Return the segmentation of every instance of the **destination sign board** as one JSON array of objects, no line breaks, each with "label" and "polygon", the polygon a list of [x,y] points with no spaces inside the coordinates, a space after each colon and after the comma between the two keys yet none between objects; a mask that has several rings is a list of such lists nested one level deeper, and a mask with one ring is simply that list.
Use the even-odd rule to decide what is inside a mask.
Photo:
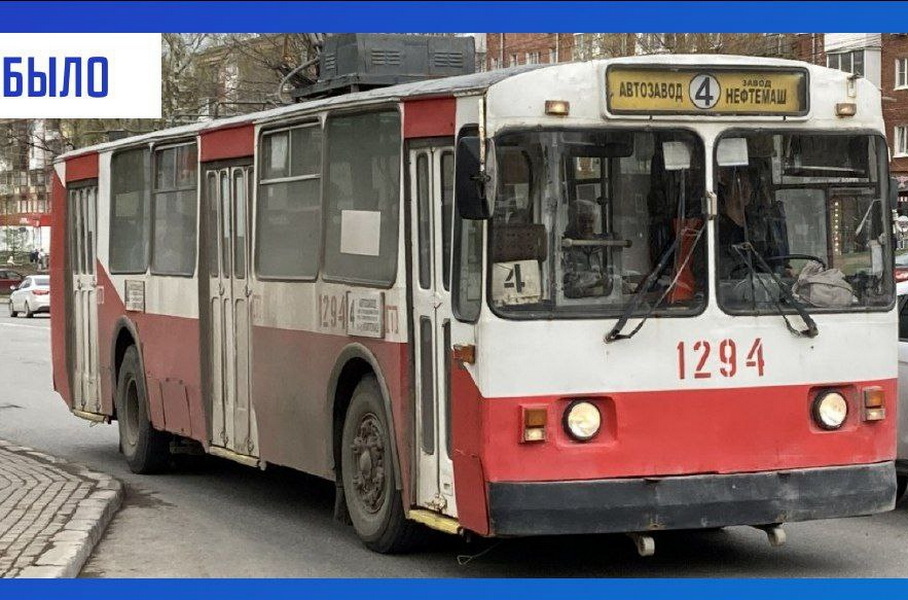
[{"label": "destination sign board", "polygon": [[776,115],[799,116],[808,112],[808,75],[805,69],[762,69],[699,67],[651,67],[612,65],[606,71],[606,98],[609,112],[616,114],[701,114],[724,115]]}]

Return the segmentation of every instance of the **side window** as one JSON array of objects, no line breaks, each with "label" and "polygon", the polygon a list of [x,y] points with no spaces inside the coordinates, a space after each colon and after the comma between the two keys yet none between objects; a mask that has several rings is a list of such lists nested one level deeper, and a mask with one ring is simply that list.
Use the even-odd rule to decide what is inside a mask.
[{"label": "side window", "polygon": [[441,156],[441,182],[443,261],[443,283],[445,291],[450,289],[451,242],[452,224],[452,216],[454,201],[454,152],[445,151]]},{"label": "side window", "polygon": [[197,151],[195,143],[155,150],[153,207],[154,217],[151,270],[152,274],[192,276],[195,269],[197,242]]},{"label": "side window", "polygon": [[452,293],[454,315],[461,321],[475,322],[479,317],[482,299],[482,243],[483,221],[462,219],[455,210],[454,219],[454,272]]},{"label": "side window", "polygon": [[380,286],[390,286],[395,279],[398,254],[398,237],[400,194],[401,150],[400,116],[396,111],[390,111],[329,118],[326,129],[327,143],[325,267],[326,278]]},{"label": "side window", "polygon": [[317,276],[321,236],[321,177],[322,131],[317,123],[291,129],[265,133],[262,138],[259,162],[259,182],[258,207],[256,215],[256,273],[263,278],[311,279]]},{"label": "side window", "polygon": [[899,309],[899,339],[908,342],[908,296],[901,296],[898,301]]},{"label": "side window", "polygon": [[110,268],[112,273],[144,273],[148,266],[148,232],[150,205],[149,157],[151,153],[146,149],[137,149],[117,153],[112,157],[111,174]]},{"label": "side window", "polygon": [[25,278],[22,283],[19,287],[19,289],[26,289],[30,287],[31,285],[31,279],[29,278]]}]

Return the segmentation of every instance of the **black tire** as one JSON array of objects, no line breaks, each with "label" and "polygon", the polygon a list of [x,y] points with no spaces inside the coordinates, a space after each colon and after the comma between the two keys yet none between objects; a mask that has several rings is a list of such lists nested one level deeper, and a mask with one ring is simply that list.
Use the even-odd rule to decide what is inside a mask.
[{"label": "black tire", "polygon": [[170,436],[153,428],[148,416],[147,397],[144,378],[135,346],[130,346],[125,352],[120,368],[116,398],[116,407],[120,438],[120,447],[132,472],[142,474],[161,472],[167,467],[170,457],[169,446]]},{"label": "black tire", "polygon": [[18,316],[18,312],[14,310],[13,305],[14,307],[12,299],[9,299],[9,315],[11,318],[15,318]]},{"label": "black tire", "polygon": [[25,308],[25,317],[28,318],[32,318],[34,317],[34,313],[31,309],[27,301],[26,301],[24,306]]},{"label": "black tire", "polygon": [[418,524],[405,518],[401,495],[395,484],[395,466],[392,458],[391,443],[382,394],[375,377],[370,375],[363,378],[355,389],[345,417],[341,445],[341,474],[346,505],[355,531],[368,549],[385,554],[401,553],[411,549],[423,540],[426,531]]},{"label": "black tire", "polygon": [[904,475],[898,475],[897,480],[896,503],[899,503],[905,496],[906,490],[908,490],[908,476]]}]

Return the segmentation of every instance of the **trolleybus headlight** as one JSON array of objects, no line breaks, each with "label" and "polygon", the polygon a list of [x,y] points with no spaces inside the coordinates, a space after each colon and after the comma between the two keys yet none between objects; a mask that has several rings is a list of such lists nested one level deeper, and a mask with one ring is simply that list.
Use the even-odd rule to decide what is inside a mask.
[{"label": "trolleybus headlight", "polygon": [[594,437],[599,431],[601,424],[601,416],[597,407],[593,404],[586,401],[578,400],[571,403],[566,410],[564,414],[564,425],[565,429],[570,436],[579,441],[587,441]]},{"label": "trolleybus headlight", "polygon": [[813,416],[818,425],[823,428],[828,430],[832,430],[840,428],[846,420],[848,410],[848,406],[844,397],[839,392],[827,392],[818,396],[814,402],[813,407]]}]

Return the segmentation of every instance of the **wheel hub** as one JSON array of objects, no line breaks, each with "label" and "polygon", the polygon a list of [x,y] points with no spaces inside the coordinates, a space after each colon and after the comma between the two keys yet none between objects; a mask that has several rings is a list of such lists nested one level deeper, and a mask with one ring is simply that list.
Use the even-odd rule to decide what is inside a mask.
[{"label": "wheel hub", "polygon": [[385,491],[385,481],[383,433],[381,423],[375,415],[370,413],[364,416],[361,421],[351,447],[355,464],[357,469],[352,478],[355,490],[359,500],[366,510],[372,513],[378,512],[384,503]]}]

